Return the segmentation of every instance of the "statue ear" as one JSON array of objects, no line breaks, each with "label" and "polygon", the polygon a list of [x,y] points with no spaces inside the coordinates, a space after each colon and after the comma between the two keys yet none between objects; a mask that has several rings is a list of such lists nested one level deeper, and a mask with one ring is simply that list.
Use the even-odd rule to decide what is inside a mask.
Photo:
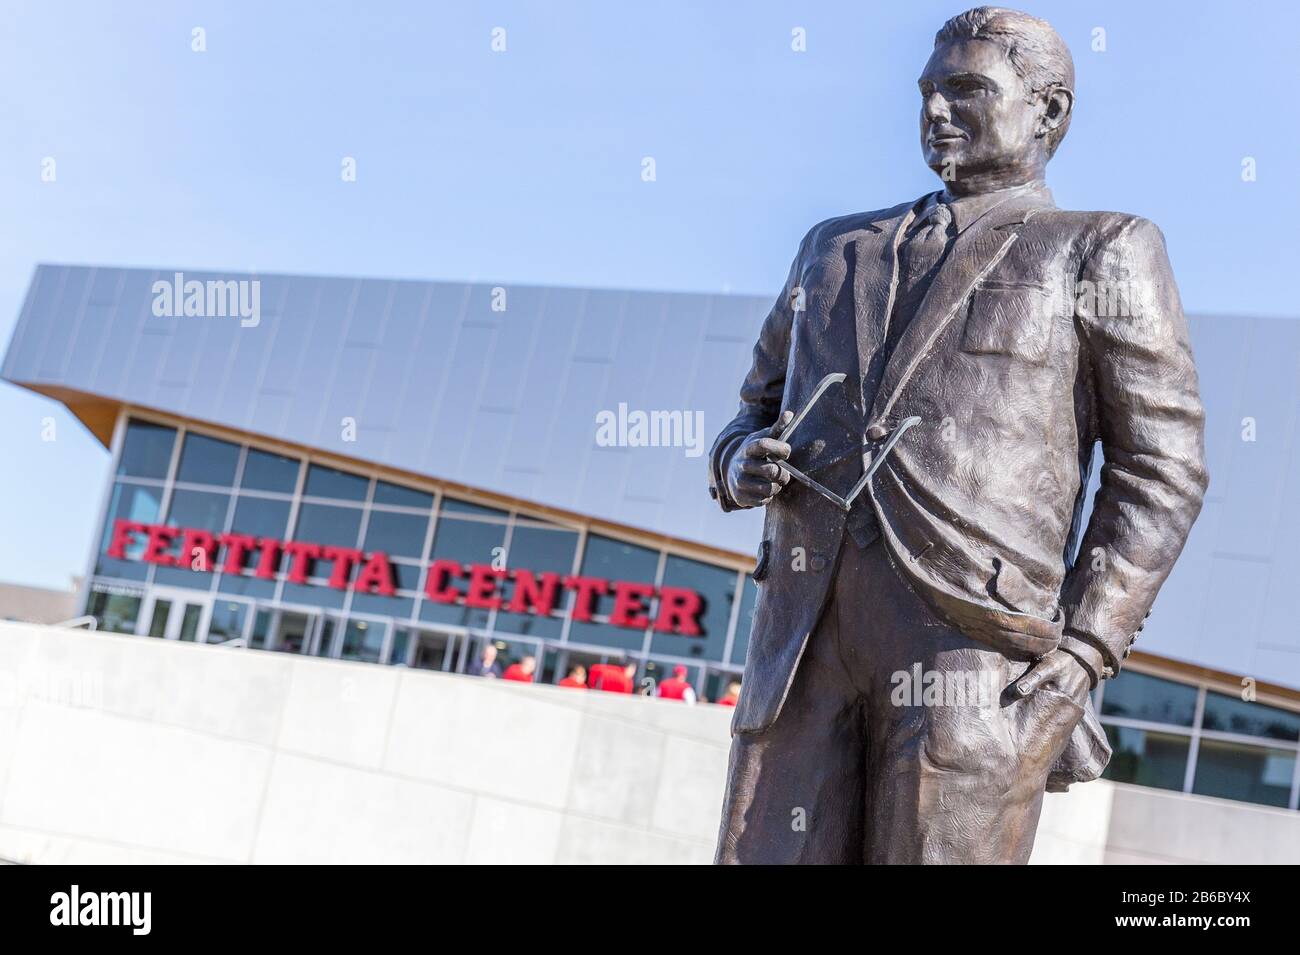
[{"label": "statue ear", "polygon": [[1074,93],[1067,88],[1058,86],[1043,91],[1045,102],[1045,111],[1040,124],[1040,135],[1044,135],[1049,132],[1060,127],[1069,119],[1074,104]]}]

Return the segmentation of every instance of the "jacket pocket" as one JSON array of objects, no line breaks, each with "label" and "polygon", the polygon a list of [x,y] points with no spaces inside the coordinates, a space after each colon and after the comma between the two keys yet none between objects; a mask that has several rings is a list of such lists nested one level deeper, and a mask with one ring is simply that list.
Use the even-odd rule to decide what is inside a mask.
[{"label": "jacket pocket", "polygon": [[752,579],[756,582],[760,582],[767,577],[769,568],[771,551],[771,540],[763,540],[760,545],[758,552],[756,565],[751,575]]},{"label": "jacket pocket", "polygon": [[1016,735],[1022,759],[1022,772],[1027,768],[1027,763],[1046,776],[1068,746],[1074,730],[1084,716],[1087,701],[1080,702],[1055,687],[1045,685],[1038,688],[1027,698],[1012,705],[1021,707],[1016,716]]},{"label": "jacket pocket", "polygon": [[973,294],[961,341],[961,349],[967,353],[1006,355],[1034,365],[1044,364],[1049,354],[1052,334],[1059,302],[1052,289],[1036,284],[986,280]]}]

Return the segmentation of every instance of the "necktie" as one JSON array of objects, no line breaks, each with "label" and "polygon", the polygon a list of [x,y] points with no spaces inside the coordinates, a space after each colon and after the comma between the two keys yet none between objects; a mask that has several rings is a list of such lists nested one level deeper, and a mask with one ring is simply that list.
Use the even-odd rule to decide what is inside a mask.
[{"label": "necktie", "polygon": [[942,201],[934,205],[908,240],[902,252],[906,261],[908,282],[920,280],[935,266],[945,250],[951,236],[953,219],[951,208]]},{"label": "necktie", "polygon": [[[874,362],[865,396],[867,407],[871,406],[884,364],[893,351],[933,279],[932,274],[942,260],[955,233],[951,207],[938,201],[910,230],[899,250],[900,285],[890,319],[884,347]],[[864,495],[855,499],[847,520],[847,529],[858,547],[866,548],[881,535],[874,514]],[[868,459],[864,456],[863,467],[868,466]]]},{"label": "necktie", "polygon": [[928,211],[911,230],[900,248],[899,259],[900,283],[894,309],[891,316],[884,352],[885,357],[890,355],[933,279],[932,274],[942,259],[954,233],[951,207],[939,201]]}]

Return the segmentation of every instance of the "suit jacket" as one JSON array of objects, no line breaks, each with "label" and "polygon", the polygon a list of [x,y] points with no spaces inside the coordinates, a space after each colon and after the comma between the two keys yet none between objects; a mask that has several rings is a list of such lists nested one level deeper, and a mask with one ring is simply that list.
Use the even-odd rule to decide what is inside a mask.
[{"label": "suit jacket", "polygon": [[[1069,640],[1082,640],[1101,651],[1110,674],[1117,672],[1189,533],[1207,485],[1203,451],[1203,414],[1186,324],[1160,231],[1133,214],[1059,211],[1044,187],[1026,191],[992,208],[962,230],[886,362],[881,351],[898,286],[898,247],[921,202],[832,219],[816,225],[803,240],[782,293],[762,325],[736,417],[721,431],[710,455],[711,491],[726,511],[735,508],[722,480],[730,453],[743,436],[771,425],[785,408],[799,409],[825,374],[845,371],[849,379],[825,394],[792,438],[791,463],[842,495],[860,475],[879,435],[913,414],[922,418],[896,445],[865,491],[894,564],[940,616],[971,637],[1016,658],[1037,658]],[[834,558],[844,534],[845,513],[795,480],[769,503],[757,566],[758,596],[741,697],[733,725],[736,731],[761,731],[776,719],[827,598]],[[1086,529],[1080,524],[1095,443],[1105,450],[1100,485]]]}]

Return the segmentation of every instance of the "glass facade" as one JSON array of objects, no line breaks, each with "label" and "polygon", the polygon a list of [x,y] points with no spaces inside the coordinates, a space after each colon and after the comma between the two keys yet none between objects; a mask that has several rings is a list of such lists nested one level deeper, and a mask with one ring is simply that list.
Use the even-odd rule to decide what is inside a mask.
[{"label": "glass facade", "polygon": [[[226,440],[205,430],[133,418],[125,422],[105,522],[95,556],[87,608],[104,629],[160,638],[235,645],[376,663],[463,672],[493,641],[503,666],[527,654],[537,659],[539,679],[557,683],[573,665],[630,660],[638,665],[638,678],[661,678],[681,663],[706,700],[720,694],[742,671],[754,596],[753,582],[739,569],[620,539],[516,509],[503,509],[263,447]],[[662,623],[659,595],[673,589],[690,594],[694,634]],[[455,599],[432,599],[431,568],[441,562],[461,571],[442,579]],[[375,553],[386,555],[382,576],[393,591],[360,583]],[[230,538],[244,539],[243,554],[231,559]],[[532,582],[525,599],[515,593],[522,575]],[[596,581],[586,591],[570,584],[573,578]],[[186,535],[187,530],[208,532],[214,542]],[[121,520],[135,525],[119,541]],[[299,560],[298,544],[315,550]],[[156,528],[174,529],[155,541]]]},{"label": "glass facade", "polygon": [[1300,713],[1236,696],[1208,687],[1127,669],[1115,679],[1101,683],[1097,691],[1098,713],[1114,752],[1103,778],[1124,782],[1293,809],[1300,807],[1300,772],[1296,771],[1300,737]]},{"label": "glass facade", "polygon": [[[638,681],[662,679],[681,663],[703,700],[718,700],[743,670],[758,589],[745,571],[517,509],[504,509],[262,447],[233,442],[199,430],[134,419],[125,422],[103,529],[99,535],[86,609],[106,631],[464,673],[493,642],[501,669],[524,656],[536,657],[538,681],[557,683],[573,666],[632,661]],[[1220,689],[1131,669],[1098,687],[1095,703],[1115,754],[1104,776],[1112,780],[1295,809],[1300,795],[1300,712],[1246,700]],[[659,626],[662,598],[672,587],[691,595],[691,633]],[[382,575],[393,591],[362,583],[374,553],[387,555]],[[142,530],[118,540],[115,529],[120,521],[174,531],[160,540]],[[249,542],[243,559],[231,562],[225,540],[232,534]],[[212,550],[182,530],[198,528],[219,537],[223,546]],[[527,602],[517,592],[525,576],[532,584]],[[165,564],[148,558],[151,547],[171,557]],[[290,549],[302,544],[319,549],[305,557]]]}]

